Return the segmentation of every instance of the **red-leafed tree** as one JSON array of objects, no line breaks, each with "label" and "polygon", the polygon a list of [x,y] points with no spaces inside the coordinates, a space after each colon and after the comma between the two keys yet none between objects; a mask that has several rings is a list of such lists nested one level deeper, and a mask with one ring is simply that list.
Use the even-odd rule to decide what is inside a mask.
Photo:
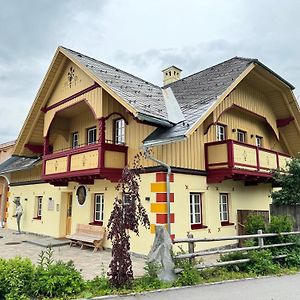
[{"label": "red-leafed tree", "polygon": [[140,153],[135,156],[132,168],[126,167],[124,168],[121,179],[116,188],[118,194],[115,199],[112,212],[108,224],[108,237],[112,242],[112,259],[109,266],[109,279],[112,285],[118,288],[130,285],[133,279],[132,263],[130,255],[130,237],[129,232],[132,231],[137,235],[139,235],[139,224],[149,229],[150,223],[146,211],[141,202],[139,191],[140,175],[142,168],[140,162],[143,155]]}]

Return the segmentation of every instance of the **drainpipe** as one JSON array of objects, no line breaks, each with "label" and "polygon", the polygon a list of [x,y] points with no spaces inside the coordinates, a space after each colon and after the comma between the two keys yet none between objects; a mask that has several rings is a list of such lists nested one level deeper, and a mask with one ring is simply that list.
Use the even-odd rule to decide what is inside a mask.
[{"label": "drainpipe", "polygon": [[148,150],[148,148],[144,146],[143,148],[144,150],[145,157],[159,164],[167,169],[166,183],[167,187],[167,224],[169,236],[171,234],[171,230],[170,211],[170,183],[171,167],[167,164],[151,156],[147,150]]}]

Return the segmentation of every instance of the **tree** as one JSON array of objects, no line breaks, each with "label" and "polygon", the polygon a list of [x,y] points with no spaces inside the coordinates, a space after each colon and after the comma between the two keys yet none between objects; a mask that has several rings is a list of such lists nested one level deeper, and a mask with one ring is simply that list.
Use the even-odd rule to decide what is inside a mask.
[{"label": "tree", "polygon": [[287,164],[287,168],[286,172],[282,172],[276,171],[274,175],[276,182],[281,188],[280,190],[272,192],[271,196],[274,204],[288,204],[292,205],[296,204],[300,204],[300,158],[294,158]]},{"label": "tree", "polygon": [[142,153],[135,156],[132,168],[126,167],[124,168],[121,179],[116,188],[118,194],[115,199],[112,212],[108,224],[108,239],[111,239],[112,243],[112,259],[109,266],[109,279],[112,285],[118,288],[126,286],[131,284],[133,279],[132,263],[129,251],[130,251],[130,237],[129,232],[132,231],[137,235],[139,235],[139,224],[149,229],[150,223],[145,209],[142,205],[139,193],[140,174],[142,167],[140,164]]}]

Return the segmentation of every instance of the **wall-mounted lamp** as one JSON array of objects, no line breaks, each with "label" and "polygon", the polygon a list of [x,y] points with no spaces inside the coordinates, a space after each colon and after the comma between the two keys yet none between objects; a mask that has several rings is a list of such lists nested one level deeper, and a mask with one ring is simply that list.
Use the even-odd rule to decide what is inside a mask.
[{"label": "wall-mounted lamp", "polygon": [[148,202],[150,201],[150,197],[145,197],[145,201],[149,201]]},{"label": "wall-mounted lamp", "polygon": [[232,132],[236,132],[236,129],[232,129]]}]

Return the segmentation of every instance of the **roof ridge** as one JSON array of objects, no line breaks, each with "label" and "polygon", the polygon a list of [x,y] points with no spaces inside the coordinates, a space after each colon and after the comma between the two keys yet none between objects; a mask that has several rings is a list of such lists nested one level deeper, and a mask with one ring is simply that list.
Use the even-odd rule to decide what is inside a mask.
[{"label": "roof ridge", "polygon": [[220,65],[230,61],[230,60],[239,59],[246,60],[250,62],[257,61],[259,61],[256,59],[246,58],[235,56],[231,58],[216,64],[208,67],[199,71],[182,78],[165,86],[161,87],[164,88],[169,87],[178,82],[183,81],[190,77],[197,75],[209,69],[214,68]]},{"label": "roof ridge", "polygon": [[101,61],[92,57],[81,53],[72,49],[66,48],[68,47],[60,46],[62,48],[80,55],[87,58],[96,61],[94,62],[100,63],[116,70],[126,74],[130,76],[139,80],[143,81],[143,83],[152,85],[153,86],[157,88],[161,89],[161,87],[143,79],[130,73],[125,71],[121,69],[104,62]]}]

